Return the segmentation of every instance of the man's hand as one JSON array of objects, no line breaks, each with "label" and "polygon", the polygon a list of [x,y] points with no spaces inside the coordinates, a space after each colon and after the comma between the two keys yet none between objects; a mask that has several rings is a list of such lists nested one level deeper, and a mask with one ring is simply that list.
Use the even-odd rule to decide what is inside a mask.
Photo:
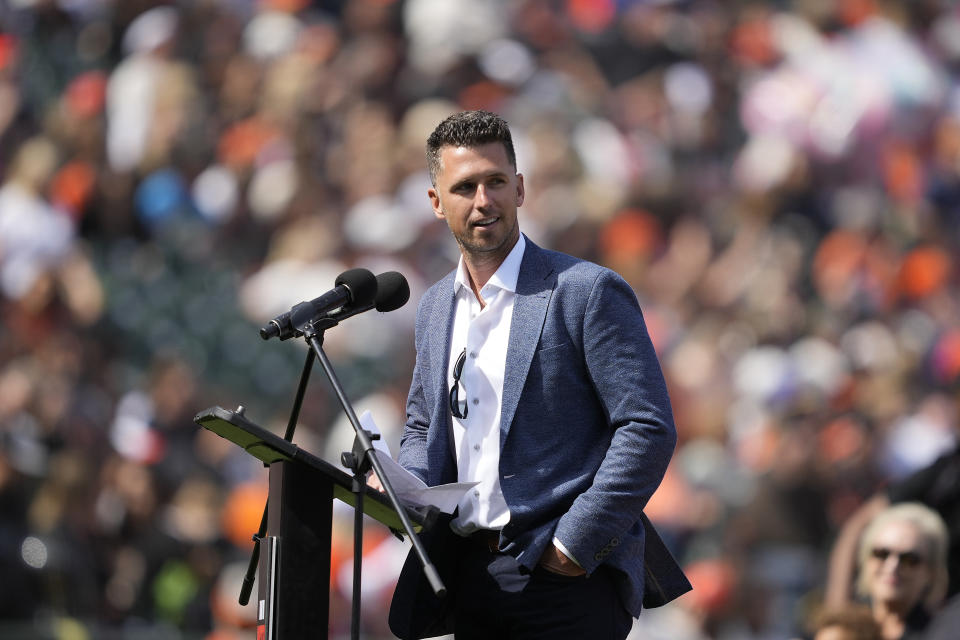
[{"label": "man's hand", "polygon": [[578,576],[586,574],[585,570],[578,565],[551,543],[539,560],[539,564],[549,571],[562,575],[571,576]]},{"label": "man's hand", "polygon": [[371,471],[367,478],[367,485],[382,493],[385,491],[376,473],[376,472]]}]

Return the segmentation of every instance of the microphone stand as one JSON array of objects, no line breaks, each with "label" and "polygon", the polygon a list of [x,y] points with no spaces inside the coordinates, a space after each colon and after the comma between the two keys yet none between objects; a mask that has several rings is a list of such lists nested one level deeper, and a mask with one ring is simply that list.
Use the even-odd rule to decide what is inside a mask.
[{"label": "microphone stand", "polygon": [[[324,331],[338,324],[338,319],[326,316],[310,321],[302,327],[303,336],[311,348],[307,354],[294,402],[284,437],[287,441],[292,441],[313,363],[318,358],[355,432],[355,439],[352,452],[343,454],[342,460],[353,472],[352,490],[355,496],[353,598],[352,604],[351,635],[352,640],[359,640],[359,624],[362,558],[363,497],[366,490],[366,475],[372,466],[379,479],[412,544],[433,592],[439,597],[446,596],[446,588],[415,531],[406,510],[402,505],[374,450],[370,433],[363,429],[322,347]],[[253,537],[254,545],[247,571],[243,580],[239,601],[243,607],[248,603],[259,560],[261,540],[266,536],[269,503],[265,506],[259,530]]]},{"label": "microphone stand", "polygon": [[355,432],[354,452],[343,455],[344,461],[353,462],[354,473],[352,486],[355,496],[353,599],[351,633],[352,640],[359,640],[359,624],[362,557],[363,495],[366,489],[366,472],[372,465],[389,499],[411,541],[432,589],[438,597],[446,596],[446,589],[435,567],[427,556],[425,549],[414,531],[413,526],[379,460],[375,454],[370,434],[361,425],[322,347],[323,332],[326,328],[321,320],[309,323],[303,327],[304,337],[318,358]]}]

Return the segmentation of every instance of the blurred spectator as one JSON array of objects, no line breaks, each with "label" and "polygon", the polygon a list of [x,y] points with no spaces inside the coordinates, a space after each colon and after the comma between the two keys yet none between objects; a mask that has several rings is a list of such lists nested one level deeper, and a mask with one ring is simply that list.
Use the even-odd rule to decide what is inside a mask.
[{"label": "blurred spectator", "polygon": [[106,103],[108,127],[106,134],[106,147],[110,167],[116,172],[126,172],[134,169],[156,167],[166,160],[170,147],[184,125],[185,111],[194,100],[189,80],[190,70],[188,66],[171,61],[179,19],[177,10],[170,6],[158,6],[141,13],[127,28],[121,45],[128,56],[113,69],[107,86]]},{"label": "blurred spectator", "polygon": [[815,619],[813,640],[881,640],[880,629],[868,607],[851,606],[846,608],[833,610],[828,609],[821,612]]},{"label": "blurred spectator", "polygon": [[960,587],[960,554],[957,550],[960,527],[958,507],[960,500],[956,479],[959,473],[960,449],[956,448],[937,459],[934,463],[895,483],[863,504],[843,525],[839,532],[831,554],[826,590],[827,602],[839,607],[849,600],[853,574],[856,561],[856,546],[864,529],[872,519],[892,505],[912,501],[919,502],[933,509],[943,518],[948,530],[947,570],[948,576],[946,597],[956,596]]},{"label": "blurred spectator", "polygon": [[933,511],[917,503],[904,503],[887,508],[874,517],[862,535],[858,551],[858,575],[856,585],[857,593],[867,599],[884,640],[899,640],[909,638],[921,638],[932,614],[942,602],[946,588],[947,529],[941,518]]}]

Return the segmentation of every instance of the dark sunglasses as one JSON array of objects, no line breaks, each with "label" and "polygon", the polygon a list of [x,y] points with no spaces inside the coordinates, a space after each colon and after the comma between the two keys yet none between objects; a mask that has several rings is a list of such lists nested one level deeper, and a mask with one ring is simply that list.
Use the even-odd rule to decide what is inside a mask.
[{"label": "dark sunglasses", "polygon": [[888,548],[882,547],[876,547],[871,550],[871,556],[881,562],[885,562],[890,556],[897,556],[899,565],[910,568],[915,568],[925,562],[925,558],[920,554],[915,551],[898,552]]},{"label": "dark sunglasses", "polygon": [[466,419],[468,412],[468,407],[466,402],[464,402],[462,414],[460,410],[459,390],[462,372],[466,359],[466,348],[464,348],[455,365],[453,371],[453,383],[451,387],[449,396],[450,404],[450,409],[453,416],[459,419]]}]

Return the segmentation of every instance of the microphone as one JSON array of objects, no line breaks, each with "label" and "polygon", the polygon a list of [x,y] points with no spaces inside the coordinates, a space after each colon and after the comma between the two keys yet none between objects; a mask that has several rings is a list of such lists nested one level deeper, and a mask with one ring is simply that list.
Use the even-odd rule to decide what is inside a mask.
[{"label": "microphone", "polygon": [[338,322],[374,308],[379,312],[389,312],[404,306],[409,299],[410,291],[408,283],[403,275],[395,271],[381,273],[376,276],[377,286],[377,291],[374,301],[365,305],[350,305],[331,313],[328,317]]},{"label": "microphone", "polygon": [[408,283],[405,277],[397,271],[391,271],[377,275],[378,291],[375,300],[375,307],[378,312],[388,312],[396,310],[403,306],[408,302],[410,295],[410,291]]},{"label": "microphone", "polygon": [[[331,322],[326,328],[331,328],[346,319],[375,308],[379,312],[387,312],[395,310],[403,306],[409,299],[409,286],[403,275],[395,271],[380,273],[376,278],[378,286],[377,293],[374,301],[365,305],[346,305],[321,318]],[[298,337],[303,334],[298,329],[293,337]]]},{"label": "microphone", "polygon": [[259,332],[262,339],[267,340],[273,337],[278,337],[283,340],[302,334],[302,327],[318,317],[331,311],[348,305],[363,306],[371,304],[377,295],[378,287],[377,279],[368,269],[356,268],[345,271],[337,277],[335,288],[312,300],[297,304],[288,312],[281,314],[262,327]]}]

